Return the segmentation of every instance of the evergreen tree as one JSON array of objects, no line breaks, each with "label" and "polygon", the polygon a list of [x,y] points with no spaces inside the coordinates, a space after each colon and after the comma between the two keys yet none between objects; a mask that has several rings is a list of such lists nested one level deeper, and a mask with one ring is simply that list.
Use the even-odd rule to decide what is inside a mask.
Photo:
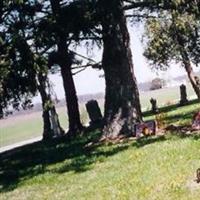
[{"label": "evergreen tree", "polygon": [[[30,93],[35,95],[38,89],[41,96],[43,108],[43,121],[44,123],[43,138],[46,139],[52,138],[54,134],[58,135],[64,133],[60,126],[54,103],[51,98],[51,94],[47,92],[47,86],[48,80],[47,75],[48,71],[47,64],[47,56],[41,55],[38,50],[36,43],[37,38],[35,36],[35,25],[34,21],[38,19],[35,15],[36,11],[41,8],[38,4],[32,4],[28,1],[24,3],[9,4],[8,8],[10,9],[6,16],[1,24],[7,43],[6,45],[7,49],[10,49],[7,58],[11,61],[7,66],[7,82],[4,81],[4,93],[2,96],[5,102],[6,98],[6,91],[10,91],[10,99],[14,98],[15,90],[17,94],[18,102],[14,104],[18,106],[21,100],[20,92],[22,89],[23,95],[27,95]],[[23,81],[22,85],[18,85],[19,81]],[[25,97],[26,103],[31,101]],[[12,88],[8,85],[12,83]],[[15,68],[19,65],[19,69]],[[22,80],[26,77],[25,81]],[[20,74],[17,77],[16,74]],[[32,89],[29,92],[29,88]],[[24,102],[22,105],[24,106]]]}]

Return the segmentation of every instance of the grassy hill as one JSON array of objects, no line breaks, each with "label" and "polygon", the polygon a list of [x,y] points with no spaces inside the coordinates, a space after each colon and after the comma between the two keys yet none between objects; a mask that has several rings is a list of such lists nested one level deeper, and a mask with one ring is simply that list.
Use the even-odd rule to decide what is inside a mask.
[{"label": "grassy hill", "polygon": [[[195,182],[195,175],[196,169],[200,167],[200,135],[198,132],[185,134],[178,131],[169,131],[163,136],[154,136],[137,140],[134,139],[120,142],[116,144],[110,143],[96,143],[101,134],[98,130],[96,132],[90,133],[68,143],[64,142],[54,142],[47,144],[40,142],[20,148],[15,152],[1,155],[0,178],[0,200],[27,200],[46,199],[51,200],[58,199],[82,200],[80,199],[117,200],[129,199],[138,200],[199,200],[200,192],[200,185]],[[184,107],[171,106],[161,109],[165,114],[164,122],[168,124],[185,125],[190,124],[193,113],[200,109],[200,103],[194,103]],[[155,118],[150,113],[145,112],[146,119]]]}]

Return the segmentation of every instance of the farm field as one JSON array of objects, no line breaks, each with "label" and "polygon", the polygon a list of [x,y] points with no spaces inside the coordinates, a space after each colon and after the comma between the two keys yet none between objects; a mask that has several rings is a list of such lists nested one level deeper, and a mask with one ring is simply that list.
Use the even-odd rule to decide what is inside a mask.
[{"label": "farm field", "polygon": [[[101,134],[98,130],[89,134],[85,137],[80,137],[73,141],[67,143],[56,141],[47,144],[40,142],[22,147],[11,154],[2,154],[1,160],[2,164],[0,168],[0,200],[15,200],[58,199],[85,200],[102,199],[121,200],[125,199],[140,200],[199,200],[200,192],[200,185],[196,183],[196,171],[200,166],[200,134],[197,132],[187,135],[178,131],[168,131],[165,135],[142,138],[137,140],[133,139],[125,140],[116,144],[110,142],[102,143],[95,143]],[[165,115],[164,121],[169,125],[186,125],[191,123],[191,119],[196,110],[200,109],[200,103],[193,103],[187,106],[178,108],[174,105],[162,108]],[[146,119],[152,119],[156,117],[147,112],[145,112]]]},{"label": "farm field", "polygon": [[[4,120],[0,120],[0,147],[1,147],[19,142],[40,136],[41,136],[42,132],[42,116],[41,112],[35,112],[29,114],[11,117]],[[171,88],[167,88],[146,92],[141,92],[140,94],[141,102],[143,110],[150,110],[151,106],[149,101],[151,97],[157,99],[158,105],[161,106],[173,104],[180,98],[180,93],[178,87]],[[66,107],[61,107],[57,109],[62,127],[67,130],[67,122]],[[85,105],[81,104],[80,106],[81,118],[83,123],[86,124],[88,123],[88,117],[85,109]],[[187,87],[187,92],[189,97],[194,97],[194,92],[189,84]],[[99,101],[100,106],[103,110],[103,100]]]}]

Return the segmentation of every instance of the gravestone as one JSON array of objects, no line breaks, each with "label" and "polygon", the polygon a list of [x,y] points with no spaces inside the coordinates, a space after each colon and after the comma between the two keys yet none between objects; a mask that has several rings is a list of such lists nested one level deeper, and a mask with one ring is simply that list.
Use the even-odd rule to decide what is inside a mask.
[{"label": "gravestone", "polygon": [[149,120],[151,121],[148,121],[140,123],[135,124],[134,129],[135,136],[138,138],[144,135],[144,136],[155,135],[156,133],[156,128],[157,130],[156,123],[154,120]]},{"label": "gravestone", "polygon": [[187,94],[186,87],[183,83],[180,87],[180,95],[181,99],[180,100],[180,104],[178,105],[182,106],[186,105],[188,103]]},{"label": "gravestone", "polygon": [[150,102],[152,107],[151,108],[152,113],[156,114],[160,111],[158,111],[157,100],[152,98],[151,97]]},{"label": "gravestone", "polygon": [[86,103],[86,107],[90,120],[90,125],[92,125],[99,124],[102,120],[102,116],[101,111],[99,107],[98,102],[95,100],[91,100]]}]

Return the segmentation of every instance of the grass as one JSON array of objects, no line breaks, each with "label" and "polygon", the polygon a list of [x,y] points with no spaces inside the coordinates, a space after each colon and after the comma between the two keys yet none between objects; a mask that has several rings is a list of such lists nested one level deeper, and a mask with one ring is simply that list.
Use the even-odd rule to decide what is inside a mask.
[{"label": "grass", "polygon": [[[8,126],[3,126],[4,122],[0,121],[0,147],[1,147],[22,141],[40,136],[41,136],[42,132],[42,120],[41,113],[35,113],[37,114],[32,114],[32,117],[28,117],[27,119],[22,120],[18,120],[18,117],[16,117],[15,122],[12,123],[12,119],[13,118],[9,119],[11,122]],[[171,88],[166,88],[159,90],[151,91],[147,92],[143,92],[140,94],[142,107],[145,109],[150,109],[150,104],[149,99],[152,97],[157,99],[158,103],[159,106],[163,106],[165,104],[170,104],[175,103],[171,100],[174,100],[179,99],[179,88],[175,87]],[[61,124],[64,129],[67,129],[67,118],[65,108],[59,108],[58,111]],[[85,107],[83,104],[80,105],[81,117],[84,124],[88,122],[88,116],[86,112]],[[194,94],[192,89],[189,85],[187,86],[188,96],[193,96]],[[100,101],[100,105],[102,109],[103,107],[103,101]]]},{"label": "grass", "polygon": [[[8,127],[5,127],[1,128],[0,137],[0,147],[19,142],[25,140],[27,140],[33,137],[41,136],[42,125],[42,121],[35,119],[36,120],[32,120],[28,121],[28,123],[25,122],[12,125]],[[21,127],[20,125],[21,123]]]},{"label": "grass", "polygon": [[[175,132],[171,132],[163,136],[144,138],[138,140],[126,141],[117,144],[105,143],[93,145],[86,145],[97,140],[101,135],[101,131],[97,131],[78,138],[70,142],[56,141],[49,143],[44,143],[40,142],[20,148],[12,153],[1,155],[0,176],[0,200],[22,200],[49,199],[47,200],[60,199],[93,199],[111,199],[156,200],[198,200],[200,195],[200,187],[194,183],[196,169],[200,167],[200,136],[197,132],[192,135],[182,135]],[[167,124],[188,125],[191,121],[191,116],[200,108],[200,104],[194,103],[184,107],[179,107],[171,106],[162,108],[162,112],[166,112],[165,119]],[[155,118],[150,113],[145,112],[146,119]]]}]

